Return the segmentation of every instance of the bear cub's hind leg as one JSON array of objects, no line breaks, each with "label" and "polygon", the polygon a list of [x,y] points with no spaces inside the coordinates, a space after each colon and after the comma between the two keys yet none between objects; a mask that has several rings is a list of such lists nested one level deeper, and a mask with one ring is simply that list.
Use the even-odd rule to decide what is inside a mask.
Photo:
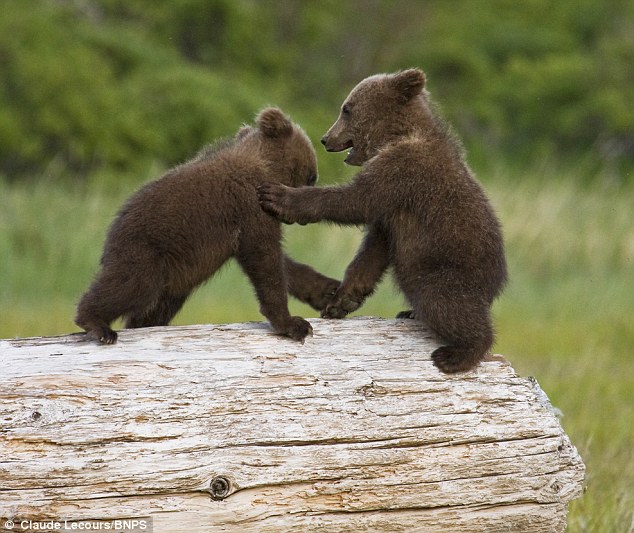
[{"label": "bear cub's hind leg", "polygon": [[159,281],[142,272],[138,272],[133,275],[129,274],[134,270],[127,265],[123,263],[113,267],[105,266],[85,294],[81,298],[77,308],[75,323],[102,344],[114,344],[117,340],[117,333],[111,329],[110,324],[119,317],[142,316],[146,314],[148,309],[152,308],[159,297],[156,287],[160,286]]}]

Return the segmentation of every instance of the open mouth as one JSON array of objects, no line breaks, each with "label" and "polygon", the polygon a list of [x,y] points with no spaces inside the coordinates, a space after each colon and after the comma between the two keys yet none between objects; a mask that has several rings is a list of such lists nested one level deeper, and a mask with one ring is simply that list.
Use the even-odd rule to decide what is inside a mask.
[{"label": "open mouth", "polygon": [[358,156],[355,152],[354,144],[352,140],[349,140],[343,143],[329,146],[327,142],[324,143],[325,147],[328,152],[340,152],[348,150],[346,158],[344,159],[344,163],[356,166],[362,164],[357,161]]}]

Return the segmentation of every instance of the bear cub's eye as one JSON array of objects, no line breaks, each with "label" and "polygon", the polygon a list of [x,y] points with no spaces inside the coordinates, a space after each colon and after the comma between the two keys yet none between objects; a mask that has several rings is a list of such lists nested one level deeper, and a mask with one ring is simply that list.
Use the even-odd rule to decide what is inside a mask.
[{"label": "bear cub's eye", "polygon": [[317,174],[313,174],[310,174],[307,180],[307,185],[309,186],[313,186],[316,184],[317,180]]},{"label": "bear cub's eye", "polygon": [[344,104],[342,107],[341,112],[343,116],[348,116],[351,114],[351,110],[349,105],[348,104]]}]

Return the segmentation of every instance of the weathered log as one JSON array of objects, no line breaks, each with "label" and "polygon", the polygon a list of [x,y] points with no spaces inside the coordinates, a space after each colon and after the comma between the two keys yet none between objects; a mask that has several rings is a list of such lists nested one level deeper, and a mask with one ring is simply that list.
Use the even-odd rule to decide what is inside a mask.
[{"label": "weathered log", "polygon": [[337,321],[311,319],[315,334],[302,345],[274,334],[265,323],[156,328],[122,331],[116,346],[97,346],[80,335],[0,341],[0,517],[18,520],[77,520],[152,517],[155,532],[263,531],[373,531],[556,532],[565,530],[567,503],[581,494],[585,467],[535,380],[519,377],[502,357],[495,356],[470,373],[446,376],[433,367],[429,354],[437,345],[430,333],[414,321],[360,318]]}]

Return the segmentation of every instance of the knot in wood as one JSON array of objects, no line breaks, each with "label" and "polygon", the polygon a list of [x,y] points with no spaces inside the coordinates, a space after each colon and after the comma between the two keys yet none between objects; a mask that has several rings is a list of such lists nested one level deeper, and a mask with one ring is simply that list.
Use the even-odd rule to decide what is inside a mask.
[{"label": "knot in wood", "polygon": [[564,485],[560,481],[556,480],[551,485],[551,489],[556,493],[558,493],[563,489]]},{"label": "knot in wood", "polygon": [[210,485],[209,491],[213,500],[221,500],[227,497],[231,491],[231,483],[229,479],[223,476],[216,476],[211,480]]}]

